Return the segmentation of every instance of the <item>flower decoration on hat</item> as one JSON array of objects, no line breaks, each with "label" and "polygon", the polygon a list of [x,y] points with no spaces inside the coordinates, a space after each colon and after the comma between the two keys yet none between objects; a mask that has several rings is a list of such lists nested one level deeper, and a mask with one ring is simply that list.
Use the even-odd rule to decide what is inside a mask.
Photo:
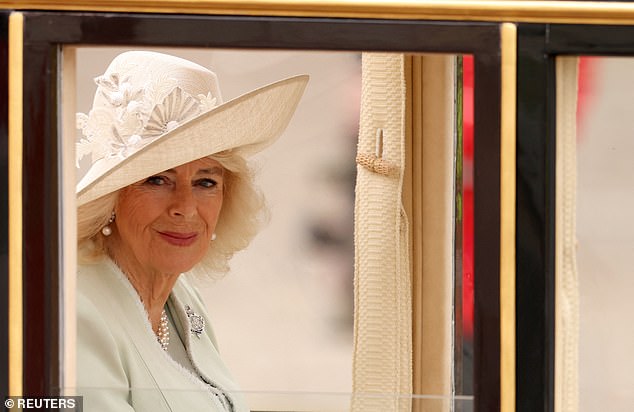
[{"label": "flower decoration on hat", "polygon": [[217,104],[217,100],[210,92],[206,95],[200,94],[194,97],[176,85],[167,94],[162,90],[157,90],[150,84],[134,88],[127,79],[121,78],[116,72],[109,75],[97,77],[95,81],[98,86],[98,93],[106,100],[103,105],[94,107],[88,114],[77,113],[77,128],[82,130],[83,136],[77,144],[77,167],[84,156],[91,155],[93,163],[107,157],[125,158],[161,136],[201,114],[213,109]]}]

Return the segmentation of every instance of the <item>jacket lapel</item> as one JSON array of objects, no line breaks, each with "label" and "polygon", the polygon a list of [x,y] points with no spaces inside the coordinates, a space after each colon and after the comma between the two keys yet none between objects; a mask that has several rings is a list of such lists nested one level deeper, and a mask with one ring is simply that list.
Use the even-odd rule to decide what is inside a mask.
[{"label": "jacket lapel", "polygon": [[[172,291],[171,298],[175,314],[178,318],[181,336],[184,342],[193,367],[200,376],[214,391],[218,391],[220,398],[226,397],[234,411],[240,411],[247,410],[238,389],[220,356],[211,324],[201,299],[189,283],[184,273],[179,279]],[[201,320],[205,326],[201,328]]]},{"label": "jacket lapel", "polygon": [[[118,316],[113,314],[130,336],[129,342],[130,359],[134,361],[134,365],[143,364],[146,372],[136,369],[135,376],[130,376],[132,400],[134,404],[147,405],[147,400],[157,396],[162,397],[167,404],[170,411],[186,411],[208,409],[212,404],[219,410],[220,405],[209,389],[198,377],[172,359],[170,355],[162,349],[151,329],[145,310],[132,286],[113,262],[110,266],[114,273],[109,282],[109,292],[113,293],[120,304],[114,307],[114,312],[118,312]],[[195,345],[197,351],[204,350],[199,345]],[[182,307],[177,298],[176,307]],[[179,312],[181,323],[186,324],[183,320]],[[213,357],[217,355],[214,348]]]}]

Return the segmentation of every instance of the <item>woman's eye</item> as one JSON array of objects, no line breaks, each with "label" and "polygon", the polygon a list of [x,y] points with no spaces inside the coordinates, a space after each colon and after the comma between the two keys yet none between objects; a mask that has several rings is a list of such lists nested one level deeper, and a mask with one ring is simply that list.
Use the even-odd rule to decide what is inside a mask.
[{"label": "woman's eye", "polygon": [[217,182],[215,180],[206,178],[207,179],[201,179],[197,181],[197,185],[198,185],[205,188],[212,188],[216,186],[217,184]]},{"label": "woman's eye", "polygon": [[164,177],[160,176],[152,176],[146,179],[146,183],[157,186],[163,185],[166,183],[166,179]]}]

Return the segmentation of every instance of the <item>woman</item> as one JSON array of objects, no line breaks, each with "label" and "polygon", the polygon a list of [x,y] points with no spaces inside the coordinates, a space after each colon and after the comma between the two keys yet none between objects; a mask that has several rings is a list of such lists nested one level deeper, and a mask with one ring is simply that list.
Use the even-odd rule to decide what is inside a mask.
[{"label": "woman", "polygon": [[78,386],[86,411],[241,411],[248,410],[217,351],[217,345],[202,301],[189,279],[195,273],[208,275],[227,271],[229,257],[249,243],[259,224],[262,198],[254,188],[245,158],[272,143],[285,129],[305,88],[308,76],[297,76],[268,85],[223,104],[215,74],[197,64],[165,54],[137,51],[120,54],[96,81],[98,87],[90,114],[78,114],[78,126],[84,134],[77,146],[77,161],[88,155],[92,165],[77,186],[79,267],[78,274]]}]

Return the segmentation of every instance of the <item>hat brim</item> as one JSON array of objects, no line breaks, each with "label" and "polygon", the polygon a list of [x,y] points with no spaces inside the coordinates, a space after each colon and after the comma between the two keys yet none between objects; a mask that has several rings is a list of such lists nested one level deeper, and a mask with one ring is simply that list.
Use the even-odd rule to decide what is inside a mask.
[{"label": "hat brim", "polygon": [[283,133],[294,113],[308,81],[308,75],[300,75],[269,84],[224,103],[202,114],[164,134],[124,159],[106,157],[95,162],[77,186],[77,202],[79,206],[160,172],[216,153],[231,149],[243,156],[247,157],[270,145]]}]

